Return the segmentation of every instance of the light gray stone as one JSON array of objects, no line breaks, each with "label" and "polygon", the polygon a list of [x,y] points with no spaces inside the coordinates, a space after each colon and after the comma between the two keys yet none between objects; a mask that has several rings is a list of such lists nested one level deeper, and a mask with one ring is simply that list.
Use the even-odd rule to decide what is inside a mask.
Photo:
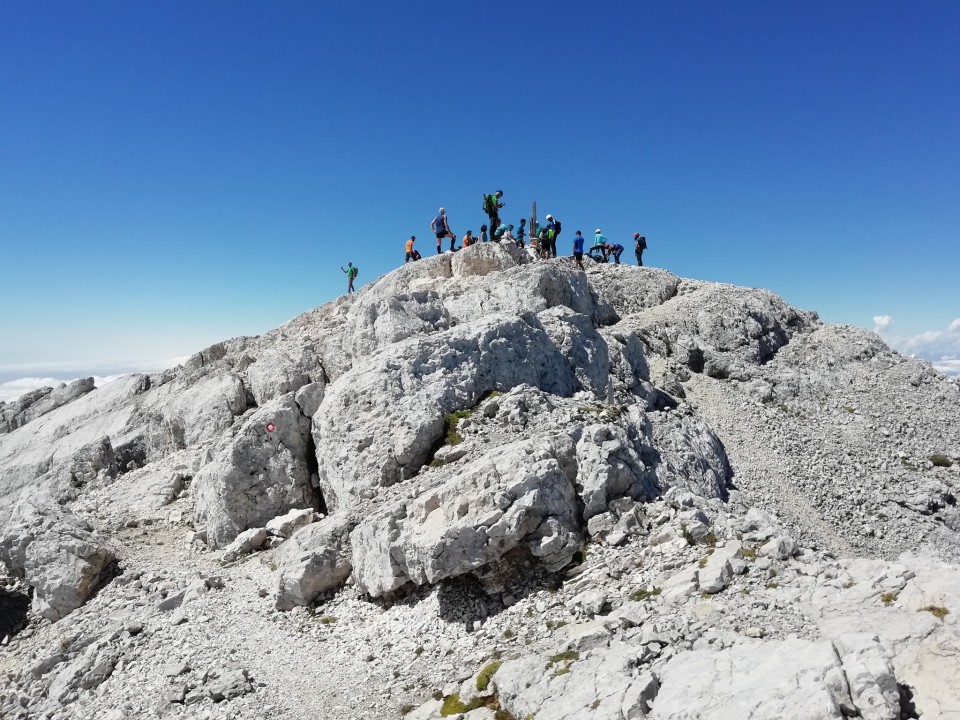
[{"label": "light gray stone", "polygon": [[319,503],[311,485],[308,458],[309,436],[309,422],[296,405],[292,393],[270,401],[247,418],[234,437],[226,439],[218,450],[214,461],[201,468],[194,480],[197,522],[206,526],[208,543],[213,548],[221,547],[233,540],[243,530],[253,527],[262,527],[270,520],[294,508],[313,508]]}]

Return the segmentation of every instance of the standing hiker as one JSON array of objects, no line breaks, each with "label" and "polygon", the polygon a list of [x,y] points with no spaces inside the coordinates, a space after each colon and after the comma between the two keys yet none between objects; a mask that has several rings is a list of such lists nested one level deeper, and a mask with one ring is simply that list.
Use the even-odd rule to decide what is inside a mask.
[{"label": "standing hiker", "polygon": [[582,260],[584,243],[584,239],[580,230],[577,229],[573,243],[573,255],[575,264],[579,269],[584,270]]},{"label": "standing hiker", "polygon": [[522,218],[516,232],[517,242],[519,247],[523,248],[526,234],[526,218]]},{"label": "standing hiker", "polygon": [[405,264],[409,261],[418,259],[415,256],[414,243],[416,239],[415,236],[411,236],[406,243]]},{"label": "standing hiker", "polygon": [[635,253],[638,266],[643,266],[642,255],[647,246],[645,236],[640,236],[640,233],[634,233],[635,247]]},{"label": "standing hiker", "polygon": [[450,238],[450,248],[451,252],[456,251],[455,243],[456,241],[456,236],[450,229],[447,217],[445,213],[445,208],[439,208],[438,215],[431,221],[430,226],[431,230],[435,233],[437,241],[437,254],[442,254],[442,238]]},{"label": "standing hiker", "polygon": [[549,243],[549,257],[557,258],[557,240],[561,230],[561,222],[549,214],[546,216],[547,222],[547,226],[551,232],[548,233]]},{"label": "standing hiker", "polygon": [[347,275],[348,287],[348,294],[355,292],[353,282],[358,273],[357,267],[353,266],[351,262],[349,262],[347,267],[345,270],[341,265],[341,270]]},{"label": "standing hiker", "polygon": [[483,209],[489,220],[489,225],[491,232],[500,227],[501,223],[499,216],[499,209],[504,207],[504,203],[500,202],[500,198],[504,195],[502,190],[497,190],[494,194],[488,195],[484,194]]}]

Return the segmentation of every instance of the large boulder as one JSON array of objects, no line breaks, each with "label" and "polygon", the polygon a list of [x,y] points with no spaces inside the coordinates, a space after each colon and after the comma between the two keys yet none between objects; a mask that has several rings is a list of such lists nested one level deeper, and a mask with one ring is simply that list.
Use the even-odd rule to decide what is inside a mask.
[{"label": "large boulder", "polygon": [[21,578],[34,589],[33,609],[45,618],[56,621],[82,605],[99,583],[104,572],[115,556],[114,552],[93,530],[89,525],[72,513],[49,502],[39,502],[32,491],[26,491],[0,539],[0,559],[14,575]]},{"label": "large boulder", "polygon": [[322,593],[338,588],[349,577],[352,567],[346,548],[350,532],[356,524],[356,520],[342,511],[300,529],[282,546],[277,556],[277,568],[274,592],[276,607],[280,610],[289,610],[297,606],[309,605]]},{"label": "large boulder", "polygon": [[310,481],[309,456],[311,452],[309,422],[297,405],[292,392],[269,402],[249,415],[235,435],[226,439],[219,447],[212,462],[200,469],[194,480],[197,520],[206,526],[208,543],[213,547],[223,547],[245,529],[264,526],[269,520],[294,508],[319,507],[319,500]]},{"label": "large boulder", "polygon": [[264,352],[247,369],[247,377],[250,390],[257,405],[261,405],[278,396],[293,392],[310,383],[323,380],[323,374],[318,359],[311,349],[300,347],[275,347]]},{"label": "large boulder", "polygon": [[319,478],[328,507],[337,508],[352,504],[358,492],[375,485],[388,486],[415,475],[429,459],[445,431],[444,415],[474,406],[486,393],[526,384],[566,397],[578,387],[573,370],[536,318],[494,315],[442,332],[397,343],[364,360],[327,389],[323,402],[313,417],[313,435],[318,454]]},{"label": "large boulder", "polygon": [[411,501],[395,500],[362,521],[351,535],[354,575],[357,587],[375,597],[397,589],[406,583],[425,584],[467,573],[493,562],[515,548],[525,547],[551,569],[564,566],[579,548],[580,534],[576,494],[571,479],[563,470],[574,451],[569,437],[561,435],[537,440],[525,440],[494,449],[464,467],[440,468],[436,485]]},{"label": "large boulder", "polygon": [[[643,456],[652,460],[655,456],[644,431],[642,416],[634,406],[628,415],[615,422],[589,424],[584,428],[577,443],[577,488],[583,502],[583,515],[585,520],[608,511],[610,502],[621,497],[649,500],[657,497],[660,493],[655,467],[652,462],[648,465]],[[647,452],[642,452],[646,444]]]},{"label": "large boulder", "polygon": [[657,449],[660,461],[657,466],[658,485],[664,489],[671,487],[687,490],[701,497],[727,500],[733,474],[723,444],[704,420],[699,416],[691,413],[667,412],[651,414],[653,443]]}]

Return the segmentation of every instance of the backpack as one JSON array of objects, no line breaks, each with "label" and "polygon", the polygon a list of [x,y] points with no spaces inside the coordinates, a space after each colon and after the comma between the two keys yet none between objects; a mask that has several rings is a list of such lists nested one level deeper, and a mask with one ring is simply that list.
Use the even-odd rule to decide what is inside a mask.
[{"label": "backpack", "polygon": [[646,240],[644,236],[642,236],[636,240],[636,250],[646,250],[647,246]]},{"label": "backpack", "polygon": [[496,203],[493,195],[484,194],[483,199],[483,211],[489,215],[496,211]]},{"label": "backpack", "polygon": [[561,231],[562,228],[561,223],[558,219],[554,218],[554,231],[555,235],[559,235]]},{"label": "backpack", "polygon": [[352,267],[352,272],[350,276],[351,280],[357,277],[358,273],[358,268],[355,266]]}]

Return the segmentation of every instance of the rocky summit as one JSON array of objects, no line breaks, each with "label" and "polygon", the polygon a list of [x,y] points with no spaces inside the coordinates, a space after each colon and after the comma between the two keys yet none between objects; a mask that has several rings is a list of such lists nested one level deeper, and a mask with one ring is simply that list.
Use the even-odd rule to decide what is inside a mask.
[{"label": "rocky summit", "polygon": [[305,313],[269,333],[219,342],[160,375],[128,375],[96,389],[88,379],[0,404],[0,718],[53,720],[382,718],[500,720],[960,719],[960,384],[921,361],[899,356],[870,331],[824,323],[767,291],[680,278],[662,269],[589,263],[584,273],[566,259],[535,261],[519,248],[489,243],[404,265],[357,292]]}]

